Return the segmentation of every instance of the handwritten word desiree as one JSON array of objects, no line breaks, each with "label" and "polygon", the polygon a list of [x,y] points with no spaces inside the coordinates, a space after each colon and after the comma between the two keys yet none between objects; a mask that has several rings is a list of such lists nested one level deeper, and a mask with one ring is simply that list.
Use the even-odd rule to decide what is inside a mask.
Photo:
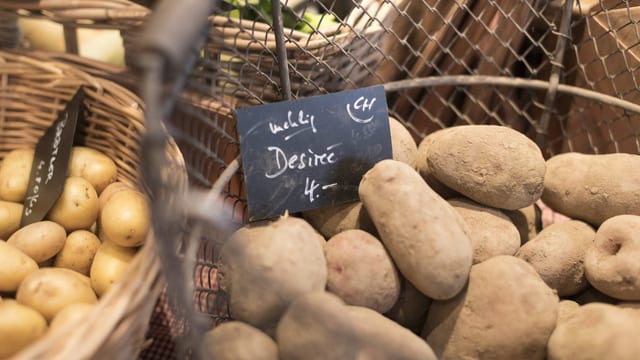
[{"label": "handwritten word desiree", "polygon": [[287,120],[278,123],[274,122],[269,122],[269,128],[272,134],[277,134],[284,131],[291,129],[298,128],[296,132],[291,133],[284,138],[285,141],[302,132],[308,130],[312,130],[313,134],[317,132],[315,125],[315,119],[313,115],[307,114],[305,114],[301,109],[298,113],[297,118],[292,118],[293,112],[288,110],[287,116]]},{"label": "handwritten word desiree", "polygon": [[315,167],[337,163],[336,153],[332,150],[341,145],[342,144],[334,144],[327,147],[326,151],[317,153],[310,149],[305,152],[295,153],[288,155],[280,148],[276,146],[270,146],[266,149],[274,154],[276,161],[277,170],[272,173],[265,173],[265,176],[270,179],[276,178],[286,172],[287,169],[296,169],[301,170],[307,168]]}]

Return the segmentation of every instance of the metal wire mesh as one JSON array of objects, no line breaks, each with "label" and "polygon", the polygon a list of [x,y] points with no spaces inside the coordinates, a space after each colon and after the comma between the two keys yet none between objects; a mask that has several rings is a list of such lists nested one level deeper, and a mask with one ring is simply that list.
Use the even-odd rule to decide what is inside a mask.
[{"label": "metal wire mesh", "polygon": [[[287,0],[281,2],[298,14],[312,11],[321,14],[319,28],[299,16],[296,25],[312,26],[313,30],[307,33],[284,26],[286,59],[279,56],[274,30],[265,17],[254,19],[237,19],[220,12],[211,16],[206,44],[198,56],[181,96],[166,123],[184,155],[193,188],[206,191],[215,184],[221,186],[221,193],[212,195],[227,211],[222,219],[228,232],[246,222],[246,197],[242,172],[227,169],[239,153],[234,116],[237,108],[262,103],[326,93],[376,84],[386,84],[390,115],[403,122],[417,141],[437,129],[466,124],[497,124],[514,128],[537,140],[547,157],[566,151],[590,153],[640,152],[640,119],[637,105],[640,95],[636,74],[640,66],[640,1],[457,0],[453,1],[420,0],[302,1]],[[229,315],[223,295],[219,293],[215,279],[216,254],[219,244],[204,231],[185,228],[190,241],[199,243],[195,264],[193,296],[196,311],[209,315],[215,321],[224,321]],[[430,82],[428,86],[405,86],[397,80],[446,79]],[[286,60],[287,74],[283,76],[279,67]],[[284,90],[290,79],[291,94]]]}]

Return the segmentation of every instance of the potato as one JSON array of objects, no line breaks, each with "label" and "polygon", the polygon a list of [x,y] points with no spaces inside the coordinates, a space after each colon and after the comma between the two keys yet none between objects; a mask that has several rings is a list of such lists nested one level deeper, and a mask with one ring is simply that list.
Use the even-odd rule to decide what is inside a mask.
[{"label": "potato", "polygon": [[414,334],[380,314],[368,308],[345,305],[337,296],[326,292],[312,292],[297,298],[289,307],[278,324],[276,335],[280,358],[284,360],[309,358],[311,353],[315,359],[418,359],[424,360],[436,359],[428,344]]},{"label": "potato", "polygon": [[521,133],[508,127],[493,125],[467,125],[451,127],[443,130],[427,148],[427,157],[428,167],[434,176],[446,186],[481,204],[501,209],[514,210],[526,207],[534,203],[542,195],[546,164],[538,145]]},{"label": "potato", "polygon": [[103,209],[106,202],[110,199],[112,195],[122,190],[135,190],[130,186],[123,182],[115,181],[104,188],[102,192],[99,195],[99,213]]},{"label": "potato", "polygon": [[393,321],[419,335],[426,320],[426,317],[432,300],[419,291],[408,281],[404,278],[401,278],[401,288],[398,300],[393,306],[385,315]]},{"label": "potato", "polygon": [[640,215],[618,215],[605,220],[598,229],[592,246],[587,249],[584,265],[587,279],[592,286],[607,295],[621,300],[634,301],[640,301]]},{"label": "potato", "polygon": [[640,351],[640,342],[638,342],[638,334],[640,334],[640,322],[637,318],[630,316],[627,311],[608,304],[598,303],[583,305],[576,310],[572,317],[559,323],[550,338],[548,344],[548,360],[568,360],[597,359],[636,360]]},{"label": "potato", "polygon": [[87,277],[71,270],[60,268],[42,268],[31,273],[23,280],[18,289],[16,295],[16,300],[22,304],[31,307],[39,312],[49,321],[61,310],[68,305],[76,303],[84,303],[93,304],[97,303],[97,298],[95,293],[91,287]]},{"label": "potato", "polygon": [[384,160],[379,162],[364,175],[359,185],[359,196],[375,225],[381,239],[402,275],[424,294],[435,299],[446,299],[455,296],[462,288],[466,282],[472,261],[472,248],[466,226],[461,218],[452,207],[429,187],[418,173],[408,165],[394,160]]},{"label": "potato", "polygon": [[540,221],[540,215],[539,210],[535,204],[516,210],[502,210],[510,219],[516,227],[520,235],[520,243],[522,245],[534,238],[542,227]]},{"label": "potato", "polygon": [[99,238],[103,241],[110,241],[118,245],[128,247],[135,247],[143,245],[150,230],[151,226],[151,212],[149,203],[145,195],[137,190],[122,190],[113,194],[105,204],[100,213],[99,224]]},{"label": "potato", "polygon": [[47,331],[47,323],[43,316],[36,311],[13,300],[5,299],[0,302],[0,359],[9,358],[36,341]]},{"label": "potato", "polygon": [[0,292],[15,292],[24,278],[31,273],[39,268],[36,262],[16,247],[4,241],[0,240],[0,269]]},{"label": "potato", "polygon": [[266,220],[248,224],[234,232],[221,249],[218,267],[218,281],[220,288],[228,294],[229,308],[232,317],[272,334],[279,319],[291,301],[305,293],[313,291],[324,290],[327,278],[327,269],[322,247],[317,240],[317,232],[304,219],[286,216],[273,221]]},{"label": "potato", "polygon": [[453,299],[446,301],[434,301],[431,305],[423,332],[423,336],[432,347],[439,359],[544,359],[547,341],[556,325],[559,300],[555,292],[544,283],[530,264],[513,256],[500,255],[473,266],[470,275],[467,289]]},{"label": "potato", "polygon": [[518,250],[520,246],[520,234],[515,226],[511,221],[504,213],[497,209],[485,206],[465,198],[454,198],[448,200],[449,204],[458,212],[468,227],[473,251],[473,264],[476,264],[498,255],[514,255]]},{"label": "potato", "polygon": [[73,303],[62,308],[53,318],[50,323],[49,328],[52,330],[64,327],[68,324],[75,323],[79,323],[91,316],[91,311],[95,308],[95,304],[79,303]]},{"label": "potato", "polygon": [[64,246],[66,238],[66,233],[64,228],[55,222],[45,220],[29,224],[15,232],[7,241],[10,244],[19,249],[38,263],[42,263],[49,259],[53,258]]},{"label": "potato", "polygon": [[106,155],[99,151],[91,148],[80,146],[74,146],[71,151],[68,170],[68,176],[74,176],[82,177],[90,183],[99,195],[108,185],[116,180],[117,172],[117,167],[113,160]]},{"label": "potato", "polygon": [[619,153],[613,154],[599,154],[563,153],[550,158],[547,162],[547,173],[545,177],[542,199],[549,207],[569,217],[585,221],[597,227],[607,219],[617,215],[627,214],[640,215],[640,183],[635,176],[630,175],[640,172],[640,155]]},{"label": "potato", "polygon": [[83,229],[89,229],[96,220],[98,212],[98,199],[96,191],[88,181],[80,177],[68,177],[65,182],[63,191],[48,213],[46,218],[63,226],[67,232]]},{"label": "potato", "polygon": [[377,235],[376,229],[360,201],[351,202],[318,208],[302,212],[302,215],[315,229],[328,239],[343,231],[351,229],[359,229]]},{"label": "potato", "polygon": [[337,295],[347,304],[367,307],[381,313],[390,310],[397,300],[400,292],[400,280],[393,261],[380,241],[372,235],[364,231],[355,229],[342,232],[329,239],[324,249],[327,266],[327,290]]},{"label": "potato", "polygon": [[98,296],[102,297],[123,275],[136,254],[136,250],[128,247],[123,247],[108,241],[104,241],[99,247],[94,257],[90,270],[90,274],[91,286]]},{"label": "potato", "polygon": [[430,146],[434,141],[435,138],[444,132],[440,130],[429,134],[422,139],[418,145],[417,160],[417,170],[430,187],[437,193],[444,198],[447,199],[460,196],[460,194],[446,186],[436,178],[432,171],[429,167],[427,159],[427,154]]},{"label": "potato", "polygon": [[89,277],[91,266],[97,251],[101,244],[101,242],[95,234],[87,230],[76,230],[68,235],[62,249],[55,258],[54,267],[67,268],[78,272]]},{"label": "potato", "polygon": [[403,162],[414,168],[417,168],[417,155],[418,151],[416,142],[406,127],[398,120],[390,116],[389,117],[389,121],[392,150],[392,159]]},{"label": "potato", "polygon": [[245,323],[238,321],[230,321],[218,325],[204,334],[201,347],[203,359],[230,360],[253,360],[257,359],[270,360],[278,360],[278,349],[274,340],[258,329]]},{"label": "potato", "polygon": [[27,191],[34,155],[34,149],[15,149],[7,154],[0,165],[0,200],[11,201],[21,203],[24,201]]},{"label": "potato", "polygon": [[576,310],[580,308],[580,304],[572,300],[560,300],[558,307],[558,313],[557,324],[571,318],[575,314]]},{"label": "potato", "polygon": [[585,268],[584,263],[587,250],[593,243],[595,235],[595,231],[591,226],[584,222],[576,220],[551,224],[542,230],[536,237],[522,246],[518,252],[517,256],[531,264],[548,286],[557,291],[560,297],[575,295],[586,289],[588,284],[585,274]]},{"label": "potato", "polygon": [[0,200],[0,239],[7,239],[16,231],[20,228],[21,221],[23,208],[23,205],[18,203]]}]

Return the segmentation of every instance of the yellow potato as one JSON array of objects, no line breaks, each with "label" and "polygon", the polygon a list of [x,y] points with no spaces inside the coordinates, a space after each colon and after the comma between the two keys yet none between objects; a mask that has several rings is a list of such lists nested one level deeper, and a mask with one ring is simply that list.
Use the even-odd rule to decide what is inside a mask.
[{"label": "yellow potato", "polygon": [[135,256],[136,252],[133,248],[119,246],[111,242],[105,241],[100,245],[92,263],[90,273],[91,286],[99,296],[103,296],[106,292],[122,275],[126,270],[129,264]]},{"label": "yellow potato", "polygon": [[57,222],[64,227],[67,232],[82,229],[89,229],[96,220],[99,206],[97,193],[93,187],[88,181],[81,177],[68,177],[65,182],[64,188],[62,193],[47,215],[47,219]]},{"label": "yellow potato", "polygon": [[20,202],[24,201],[27,190],[34,154],[34,150],[30,149],[16,149],[6,155],[0,166],[0,199],[9,201]]},{"label": "yellow potato", "polygon": [[106,202],[100,214],[99,223],[99,238],[103,241],[110,241],[118,245],[128,247],[135,247],[143,244],[150,229],[150,209],[146,196],[140,192],[135,190],[122,190],[112,195],[110,199]]},{"label": "yellow potato", "polygon": [[21,216],[22,218],[23,205],[19,203],[12,202],[0,200],[0,238],[5,239],[9,238],[12,234],[20,228]]},{"label": "yellow potato", "polygon": [[88,276],[90,272],[91,265],[97,251],[101,244],[101,242],[95,234],[87,230],[76,230],[68,235],[62,249],[55,258],[54,267],[67,268]]},{"label": "yellow potato", "polygon": [[44,268],[35,271],[28,275],[19,286],[16,295],[16,300],[22,304],[30,307],[40,312],[49,322],[60,311],[68,305],[76,303],[84,303],[93,304],[97,303],[97,299],[96,294],[91,287],[89,278],[72,270],[60,268]]},{"label": "yellow potato", "polygon": [[87,147],[77,146],[72,148],[69,164],[68,172],[69,176],[78,176],[83,178],[90,182],[99,195],[108,185],[116,180],[117,172],[117,167],[113,160],[106,155],[97,150]]},{"label": "yellow potato", "polygon": [[32,272],[38,269],[37,263],[32,259],[17,248],[12,245],[0,240],[0,292],[15,292],[24,278]]},{"label": "yellow potato", "polygon": [[95,305],[94,304],[80,303],[74,303],[66,306],[55,315],[51,321],[49,327],[50,329],[54,329],[64,327],[66,324],[79,322],[88,317]]},{"label": "yellow potato", "polygon": [[111,198],[112,195],[124,189],[135,190],[128,185],[119,181],[117,181],[110,184],[106,187],[103,190],[99,195],[99,209],[102,210],[107,201]]},{"label": "yellow potato", "polygon": [[6,241],[19,249],[38,263],[41,263],[53,257],[63,248],[66,237],[66,233],[64,228],[55,222],[45,220],[30,224],[17,231]]},{"label": "yellow potato", "polygon": [[13,300],[0,300],[0,359],[4,359],[16,354],[42,336],[47,331],[47,323],[44,317],[36,311]]}]

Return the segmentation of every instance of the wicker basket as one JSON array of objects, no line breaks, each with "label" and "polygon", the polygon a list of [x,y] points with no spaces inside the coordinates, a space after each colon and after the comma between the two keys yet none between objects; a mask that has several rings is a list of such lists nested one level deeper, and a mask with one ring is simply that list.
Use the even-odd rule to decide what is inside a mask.
[{"label": "wicker basket", "polygon": [[[109,81],[93,77],[66,64],[39,60],[23,55],[0,51],[0,150],[0,160],[12,149],[33,147],[45,130],[57,117],[57,113],[73,95],[79,86],[84,86],[85,92],[86,124],[77,130],[83,144],[101,151],[113,159],[118,167],[118,179],[144,191],[138,175],[139,167],[139,141],[144,129],[142,105],[140,99],[127,90]],[[96,359],[105,358],[134,359],[142,349],[151,313],[164,283],[160,276],[159,262],[154,248],[154,237],[150,234],[146,243],[139,251],[121,281],[102,297],[90,315],[80,321],[49,332],[45,336],[17,355],[15,359]],[[172,176],[187,177],[181,153],[173,143],[168,149],[172,162]]]}]

